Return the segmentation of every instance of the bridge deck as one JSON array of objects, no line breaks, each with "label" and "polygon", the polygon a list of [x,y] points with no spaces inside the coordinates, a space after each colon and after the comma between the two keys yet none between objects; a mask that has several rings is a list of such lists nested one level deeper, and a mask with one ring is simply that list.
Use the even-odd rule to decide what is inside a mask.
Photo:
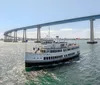
[{"label": "bridge deck", "polygon": [[100,14],[96,15],[88,16],[76,18],[68,19],[57,21],[51,22],[40,24],[28,26],[19,28],[14,28],[16,29],[9,30],[4,33],[4,35],[6,35],[11,32],[14,31],[22,30],[26,29],[30,29],[37,28],[37,26],[43,27],[46,26],[56,25],[61,24],[74,22],[83,21],[93,19],[100,19]]}]

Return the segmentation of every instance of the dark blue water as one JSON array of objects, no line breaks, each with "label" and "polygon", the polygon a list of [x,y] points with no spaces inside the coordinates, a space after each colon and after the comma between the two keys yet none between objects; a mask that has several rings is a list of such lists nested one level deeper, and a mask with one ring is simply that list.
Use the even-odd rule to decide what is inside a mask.
[{"label": "dark blue water", "polygon": [[91,45],[86,43],[86,40],[82,40],[78,41],[73,41],[71,42],[76,42],[80,45],[80,49],[81,53],[79,60],[74,60],[69,62],[68,61],[66,65],[60,66],[53,68],[43,69],[36,71],[26,72],[24,66],[24,58],[25,48],[25,44],[21,43],[8,43],[0,42],[0,85],[100,85],[100,42],[97,43],[99,44]]}]

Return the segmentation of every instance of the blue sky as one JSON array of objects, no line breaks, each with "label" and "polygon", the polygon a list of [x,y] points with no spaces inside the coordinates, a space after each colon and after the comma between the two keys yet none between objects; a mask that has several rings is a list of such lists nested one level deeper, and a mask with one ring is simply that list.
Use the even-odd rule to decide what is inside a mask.
[{"label": "blue sky", "polygon": [[[48,22],[60,20],[72,18],[84,16],[94,15],[96,14],[100,14],[100,0],[0,0],[0,32],[2,36],[3,32],[7,31],[7,30],[15,28],[20,27],[31,25],[35,25],[36,24]],[[66,30],[67,32],[65,34],[70,32],[69,37],[73,37],[73,32],[78,32],[76,37],[80,36],[80,32],[82,32],[82,30],[86,31],[85,35],[84,33],[81,33],[81,37],[89,37],[89,21],[85,21],[87,22],[82,22],[72,23],[70,24],[60,25],[56,27],[52,27],[52,30],[56,32],[59,28],[60,31],[61,27],[63,29],[72,29],[70,30]],[[95,23],[95,28],[98,33],[97,32],[96,37],[99,37],[100,34],[99,34],[100,20],[96,20]],[[64,37],[63,31],[61,36]],[[72,30],[77,30],[75,31],[70,31]],[[56,33],[55,34],[56,36]]]}]

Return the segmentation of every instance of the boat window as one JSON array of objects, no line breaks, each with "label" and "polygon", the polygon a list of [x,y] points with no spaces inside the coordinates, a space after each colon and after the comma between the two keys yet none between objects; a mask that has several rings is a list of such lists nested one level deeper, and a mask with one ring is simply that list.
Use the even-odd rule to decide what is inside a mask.
[{"label": "boat window", "polygon": [[[55,59],[63,57],[61,54],[60,56],[56,56],[48,57],[44,57],[44,61],[45,60]],[[66,56],[67,56],[67,55],[66,54]]]},{"label": "boat window", "polygon": [[76,48],[71,48],[73,50]]},{"label": "boat window", "polygon": [[[76,46],[78,47],[68,48],[68,52],[70,50],[78,49],[79,47],[80,46]],[[64,51],[64,50],[63,49],[63,51]]]},{"label": "boat window", "polygon": [[61,55],[59,56],[57,57],[59,58],[64,57]]},{"label": "boat window", "polygon": [[64,57],[67,57],[67,55],[64,55]]},{"label": "boat window", "polygon": [[51,54],[52,53],[55,51],[51,50]]},{"label": "boat window", "polygon": [[64,47],[64,44],[61,44],[61,47]]},{"label": "boat window", "polygon": [[44,53],[44,50],[41,51]]},{"label": "boat window", "polygon": [[35,50],[35,48],[32,49]]},{"label": "boat window", "polygon": [[68,51],[70,50],[69,48]]},{"label": "boat window", "polygon": [[49,52],[49,50],[45,51],[48,52]]},{"label": "boat window", "polygon": [[67,51],[67,49],[63,49],[63,51]]},{"label": "boat window", "polygon": [[61,50],[50,50],[50,53],[61,52],[63,51]]},{"label": "boat window", "polygon": [[47,52],[45,50],[41,50],[42,54],[43,53]]},{"label": "boat window", "polygon": [[74,48],[76,49],[80,47],[78,46],[76,47]]},{"label": "boat window", "polygon": [[69,54],[67,55],[69,56],[74,55],[76,53],[71,53]]},{"label": "boat window", "polygon": [[44,49],[44,54],[46,52]]},{"label": "boat window", "polygon": [[52,53],[52,50],[49,51]]},{"label": "boat window", "polygon": [[46,57],[46,60],[48,60],[48,57]]},{"label": "boat window", "polygon": [[58,50],[58,52],[61,52],[63,50]]}]

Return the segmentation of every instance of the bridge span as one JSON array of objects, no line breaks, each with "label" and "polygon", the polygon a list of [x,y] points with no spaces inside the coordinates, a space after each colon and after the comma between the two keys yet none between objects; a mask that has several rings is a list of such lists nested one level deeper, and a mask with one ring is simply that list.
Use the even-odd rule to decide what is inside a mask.
[{"label": "bridge span", "polygon": [[[41,38],[41,31],[40,31],[42,27],[55,25],[69,23],[82,21],[86,21],[89,20],[90,22],[90,41],[88,42],[86,42],[92,44],[97,43],[94,39],[94,20],[99,19],[100,19],[100,14],[96,15],[94,15],[82,17],[75,18],[62,20],[58,21],[51,22],[40,24],[33,25],[19,28],[12,29],[5,32],[4,35],[4,41],[7,42],[13,42],[11,41],[16,42],[17,42],[18,37],[17,36],[17,31],[23,30],[23,42],[26,42],[26,38],[27,40],[26,35],[26,30],[30,29],[37,28],[37,42],[40,42]],[[14,31],[14,35],[13,36],[11,35]]]}]

